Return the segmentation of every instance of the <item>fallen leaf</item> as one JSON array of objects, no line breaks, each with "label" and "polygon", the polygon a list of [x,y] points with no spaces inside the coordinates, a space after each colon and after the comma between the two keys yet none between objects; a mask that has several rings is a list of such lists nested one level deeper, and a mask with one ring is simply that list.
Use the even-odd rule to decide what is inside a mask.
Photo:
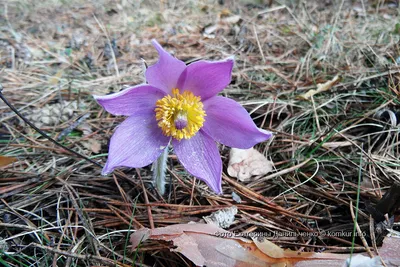
[{"label": "fallen leaf", "polygon": [[94,139],[90,139],[86,141],[82,141],[83,146],[91,151],[96,154],[98,154],[101,150],[101,143],[98,141]]},{"label": "fallen leaf", "polygon": [[307,260],[320,259],[326,259],[330,260],[332,259],[341,260],[345,260],[348,256],[341,254],[323,253],[303,252],[293,251],[289,249],[284,250],[275,244],[270,241],[266,239],[258,240],[257,238],[253,238],[254,243],[260,251],[272,258],[280,259],[284,258],[289,260],[287,261],[292,261],[296,259],[299,261],[299,259]]},{"label": "fallen leaf", "polygon": [[3,167],[8,165],[12,163],[17,161],[17,158],[13,157],[0,156],[0,167]]},{"label": "fallen leaf", "polygon": [[336,75],[333,79],[321,84],[317,84],[317,88],[315,91],[314,89],[310,90],[304,94],[300,95],[299,97],[303,99],[307,100],[311,99],[311,97],[318,93],[320,93],[328,90],[342,79],[341,78],[339,75]]},{"label": "fallen leaf", "polygon": [[[379,255],[384,261],[387,267],[396,267],[400,266],[400,258],[399,254],[400,248],[400,238],[387,236],[384,240],[382,246],[379,250]],[[348,259],[346,261],[340,260],[323,260],[301,261],[298,262],[293,266],[298,267],[317,267],[321,266],[328,267],[335,267],[339,266],[344,267],[350,266],[348,264]],[[382,266],[379,257],[375,257],[372,259],[362,254],[353,254],[352,258],[356,260],[354,261],[352,260],[350,267],[369,267]],[[347,258],[351,257],[347,253]],[[319,254],[324,254],[323,252]]]},{"label": "fallen leaf", "polygon": [[150,229],[145,228],[138,230],[132,234],[130,239],[134,250],[141,243],[149,239],[156,240],[171,241],[174,247],[171,251],[179,252],[193,262],[196,266],[219,267],[260,266],[286,267],[293,266],[299,262],[306,262],[306,266],[322,266],[320,265],[310,265],[315,261],[319,262],[330,261],[336,262],[335,266],[339,266],[347,259],[349,255],[326,253],[298,252],[297,251],[285,250],[265,239],[263,241],[255,240],[251,241],[243,238],[233,233],[220,228],[213,224],[192,224],[178,224],[160,228]]},{"label": "fallen leaf", "polygon": [[259,152],[253,148],[247,149],[242,149],[232,148],[230,151],[230,157],[227,171],[230,176],[238,178],[241,181],[248,181],[253,176],[264,175],[272,171],[273,163],[270,161],[263,155]]},{"label": "fallen leaf", "polygon": [[[133,250],[142,242],[148,239],[158,240],[171,241],[176,248],[171,249],[171,251],[179,252],[189,259],[197,266],[218,267],[231,267],[235,266],[239,267],[250,266],[267,266],[263,259],[260,259],[248,252],[248,248],[242,246],[243,243],[252,242],[234,236],[229,232],[212,224],[179,224],[150,230],[146,228],[137,231],[131,235],[131,239]],[[218,236],[232,236],[229,238],[222,238]],[[234,254],[234,258],[230,257]]]},{"label": "fallen leaf", "polygon": [[98,154],[100,152],[101,148],[101,143],[99,141],[92,139],[89,140],[90,146],[90,150],[95,153]]}]

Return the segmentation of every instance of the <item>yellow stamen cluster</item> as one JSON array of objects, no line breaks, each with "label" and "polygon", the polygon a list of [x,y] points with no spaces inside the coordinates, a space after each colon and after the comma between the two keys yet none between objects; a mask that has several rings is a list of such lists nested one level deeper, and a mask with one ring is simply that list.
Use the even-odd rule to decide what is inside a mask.
[{"label": "yellow stamen cluster", "polygon": [[195,96],[191,91],[185,91],[180,95],[179,89],[172,89],[172,95],[168,95],[157,101],[155,111],[156,115],[156,119],[158,122],[158,126],[161,128],[164,135],[173,137],[178,140],[192,138],[204,124],[206,114],[203,108],[203,104],[200,99],[200,97]]}]

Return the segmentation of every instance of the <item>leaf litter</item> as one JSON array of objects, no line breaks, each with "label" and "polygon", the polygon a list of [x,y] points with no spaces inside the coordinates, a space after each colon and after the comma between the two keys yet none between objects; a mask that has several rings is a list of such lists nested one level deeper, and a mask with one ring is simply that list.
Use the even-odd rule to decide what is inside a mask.
[{"label": "leaf litter", "polygon": [[[130,240],[132,244],[132,248],[135,249],[143,242],[150,240],[172,241],[171,251],[178,252],[185,256],[197,266],[206,266],[213,267],[222,266],[226,267],[243,266],[270,266],[274,267],[307,266],[319,266],[324,265],[324,261],[329,262],[330,266],[366,266],[375,267],[382,266],[380,257],[369,258],[360,254],[351,256],[343,254],[304,252],[285,250],[264,238],[254,237],[252,241],[241,237],[231,232],[226,231],[214,224],[206,224],[191,223],[182,225],[178,224],[161,228],[149,229],[147,228],[141,229],[132,234]],[[385,242],[390,243],[389,249],[387,243],[380,251],[381,255],[386,254],[386,266],[396,266],[400,261],[399,255],[389,252],[400,245],[400,238],[391,238],[387,237]]]}]

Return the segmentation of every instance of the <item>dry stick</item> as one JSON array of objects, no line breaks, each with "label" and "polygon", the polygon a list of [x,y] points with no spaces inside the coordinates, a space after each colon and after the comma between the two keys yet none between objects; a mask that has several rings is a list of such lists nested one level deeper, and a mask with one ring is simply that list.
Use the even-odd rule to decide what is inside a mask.
[{"label": "dry stick", "polygon": [[266,63],[266,61],[261,45],[258,37],[257,32],[255,25],[253,25],[254,34],[256,39],[259,50],[263,60],[263,63]]},{"label": "dry stick", "polygon": [[116,74],[118,81],[120,78],[120,76],[117,63],[116,58],[112,44],[108,34],[105,27],[104,26],[97,18],[96,15],[93,14],[93,16],[96,21],[100,27],[107,39],[110,49],[113,61],[114,61],[114,65]]},{"label": "dry stick", "polygon": [[350,201],[350,210],[352,218],[352,219],[356,227],[357,231],[358,234],[369,256],[372,258],[374,257],[373,253],[371,251],[369,246],[357,221],[356,220],[354,211],[352,201]]},{"label": "dry stick", "polygon": [[26,123],[41,135],[56,145],[61,147],[67,151],[75,155],[100,167],[103,168],[103,166],[102,165],[86,156],[79,153],[65,146],[58,142],[38,128],[23,116],[10,102],[6,99],[2,93],[2,88],[0,84],[0,99],[18,116]]},{"label": "dry stick", "polygon": [[317,108],[316,108],[314,99],[312,95],[311,96],[311,100],[313,108],[314,116],[315,114],[315,119],[318,131],[320,132],[318,133],[322,133],[322,132],[319,121],[319,117],[317,112]]},{"label": "dry stick", "polygon": [[128,203],[127,197],[126,194],[119,184],[117,178],[115,174],[114,173],[113,178],[115,183],[119,191],[121,196],[124,201],[124,202]]},{"label": "dry stick", "polygon": [[173,176],[174,176],[174,177],[188,193],[191,194],[191,190],[182,180],[179,176],[175,174],[172,170],[167,167],[167,171]]},{"label": "dry stick", "polygon": [[189,201],[189,206],[192,206],[193,204],[193,199],[195,187],[196,182],[196,178],[194,176],[193,181],[191,193],[190,202]]},{"label": "dry stick", "polygon": [[62,179],[58,177],[55,178],[62,183],[65,187],[69,194],[71,202],[75,210],[82,222],[85,227],[85,231],[87,235],[89,243],[94,253],[97,253],[100,257],[98,246],[96,242],[100,243],[95,237],[93,227],[91,221],[84,214],[81,208],[75,198],[77,196],[79,200],[79,195],[67,182]]},{"label": "dry stick", "polygon": [[[68,213],[68,220],[65,221],[65,223],[62,227],[61,231],[61,235],[58,242],[57,247],[57,249],[60,249],[60,247],[63,243],[64,237],[71,221],[71,216],[72,218],[73,213]],[[57,267],[57,261],[59,254],[57,253],[55,253],[53,260],[52,267]],[[69,267],[70,263],[68,262],[70,262],[72,258],[67,258],[67,260],[65,264],[66,267]],[[59,207],[59,205],[57,205],[57,210]]]},{"label": "dry stick", "polygon": [[280,171],[267,176],[261,178],[254,182],[253,182],[249,185],[250,187],[274,178],[291,172],[296,170],[300,168],[306,164],[312,159],[310,158],[309,158],[299,164],[286,169]]},{"label": "dry stick", "polygon": [[[381,77],[386,76],[391,74],[395,74],[400,73],[400,69],[398,70],[392,71],[388,71],[377,74],[351,81],[347,82],[340,83],[336,85],[332,86],[332,89],[335,89],[339,87],[343,87],[347,85],[351,85],[357,83],[355,84],[360,84],[365,81],[370,80]],[[313,85],[312,86],[298,87],[296,91],[301,92],[299,91],[314,89],[317,87],[314,85]]]},{"label": "dry stick", "polygon": [[[131,221],[132,222],[128,223],[128,226],[134,224],[133,228],[136,229],[144,228],[144,226],[132,216],[133,212],[130,213],[130,215],[123,211],[116,208],[117,207],[110,206],[110,203],[107,204],[114,214],[115,213],[117,212],[120,216],[124,215],[127,219]],[[127,206],[130,207],[132,206]]]},{"label": "dry stick", "polygon": [[113,213],[124,223],[128,226],[132,225],[131,224],[131,223],[122,217],[117,210],[107,203],[106,204]]},{"label": "dry stick", "polygon": [[248,194],[245,196],[263,205],[268,207],[268,209],[277,213],[278,212],[293,218],[304,218],[316,220],[326,219],[325,217],[321,217],[302,214],[301,213],[293,212],[289,211],[278,205],[272,202],[271,199],[263,196],[246,187],[224,175],[223,176],[224,180],[231,184],[244,194]]},{"label": "dry stick", "polygon": [[[141,182],[143,190],[145,202],[145,204],[150,204],[148,198],[146,189],[144,185],[144,183],[140,174],[139,170],[136,167],[136,171]],[[151,206],[148,206],[147,208],[148,216],[149,220],[150,228],[153,229],[155,228],[154,223],[153,217],[152,215]]]},{"label": "dry stick", "polygon": [[86,113],[80,117],[74,122],[69,126],[66,128],[58,135],[57,140],[61,140],[64,137],[70,133],[76,128],[85,120],[89,117],[90,117],[90,113]]},{"label": "dry stick", "polygon": [[[375,223],[373,218],[370,214],[370,228],[371,242],[374,249],[377,255],[380,256],[376,241],[375,233],[375,229],[374,224]],[[381,262],[384,267],[388,267],[382,258],[381,256],[380,258]]]},{"label": "dry stick", "polygon": [[[120,267],[118,266],[125,267],[131,267],[131,265],[124,264],[117,261],[113,259],[106,258],[104,257],[87,254],[84,255],[66,251],[61,250],[46,246],[35,243],[31,243],[32,246],[48,251],[58,254],[82,260],[94,260],[98,261],[103,264],[107,264],[107,266],[111,266],[116,267],[114,266]],[[141,266],[145,266],[142,263]]]}]

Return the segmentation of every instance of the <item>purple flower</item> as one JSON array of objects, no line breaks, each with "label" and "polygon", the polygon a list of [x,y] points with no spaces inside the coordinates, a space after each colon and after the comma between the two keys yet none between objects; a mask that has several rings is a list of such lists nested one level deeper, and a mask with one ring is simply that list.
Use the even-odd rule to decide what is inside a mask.
[{"label": "purple flower", "polygon": [[147,69],[145,74],[147,82],[111,95],[94,97],[110,114],[129,116],[116,130],[110,141],[109,154],[107,162],[103,170],[103,174],[111,173],[117,166],[135,167],[139,168],[150,164],[156,160],[170,142],[180,162],[192,175],[205,182],[214,191],[220,195],[221,191],[222,162],[215,141],[231,147],[246,149],[266,140],[271,137],[272,133],[258,129],[245,109],[235,101],[218,95],[231,81],[231,75],[234,62],[231,58],[221,61],[212,62],[208,61],[197,61],[186,66],[184,62],[175,58],[163,49],[154,39],[152,42],[159,54],[159,61]]}]

